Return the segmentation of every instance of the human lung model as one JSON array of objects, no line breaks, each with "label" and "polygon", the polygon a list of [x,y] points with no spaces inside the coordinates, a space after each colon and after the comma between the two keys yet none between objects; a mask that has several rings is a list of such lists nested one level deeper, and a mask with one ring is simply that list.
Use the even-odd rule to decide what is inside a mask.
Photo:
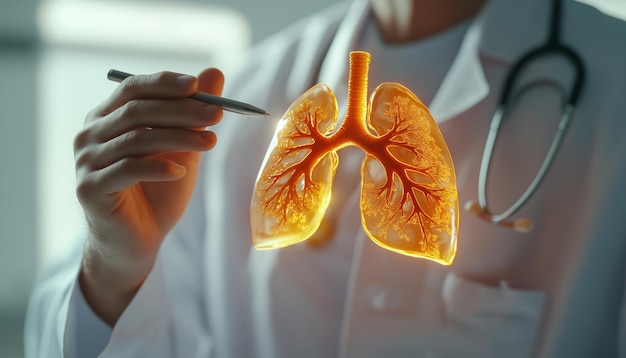
[{"label": "human lung model", "polygon": [[289,108],[279,123],[257,178],[251,205],[251,224],[253,243],[257,249],[279,248],[305,240],[315,233],[323,220],[325,211],[331,199],[332,183],[339,160],[337,151],[348,146],[357,146],[366,153],[361,170],[361,220],[365,231],[374,242],[387,249],[406,255],[434,260],[443,264],[450,264],[455,256],[459,218],[458,199],[453,163],[441,133],[425,105],[408,89],[397,83],[384,83],[378,86],[367,102],[368,88],[367,84],[370,56],[367,52],[351,52],[346,114],[340,127],[336,130],[338,113],[336,97],[327,85],[317,84],[300,96]]}]

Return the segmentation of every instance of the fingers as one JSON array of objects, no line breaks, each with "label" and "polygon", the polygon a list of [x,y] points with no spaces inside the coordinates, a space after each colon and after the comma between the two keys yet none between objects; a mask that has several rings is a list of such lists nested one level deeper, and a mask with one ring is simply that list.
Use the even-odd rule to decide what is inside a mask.
[{"label": "fingers", "polygon": [[96,108],[96,113],[99,117],[110,113],[133,99],[145,99],[149,98],[156,99],[165,99],[182,98],[190,96],[198,87],[198,80],[194,77],[187,75],[168,72],[161,72],[156,74],[144,75],[136,75],[129,77],[122,81],[109,98]]},{"label": "fingers", "polygon": [[192,128],[201,128],[217,124],[222,118],[222,109],[216,106],[186,98],[197,89],[220,96],[224,83],[224,77],[220,70],[212,68],[204,71],[196,79],[192,77],[168,72],[163,72],[152,75],[136,75],[125,79],[109,98],[88,115],[86,125],[97,141],[104,142],[131,130],[139,128],[171,127]]},{"label": "fingers", "polygon": [[202,103],[191,99],[175,99],[169,100],[147,99],[136,99],[128,102],[102,119],[88,124],[86,129],[92,132],[96,141],[105,142],[132,130],[139,128],[201,128],[217,124],[222,118],[223,112],[219,107]]},{"label": "fingers", "polygon": [[168,129],[156,128],[154,129],[137,129],[123,134],[104,143],[89,146],[76,151],[76,162],[77,168],[85,167],[89,170],[98,170],[111,165],[126,158],[135,157],[145,157],[168,153],[208,151],[213,148],[216,142],[216,135],[212,132],[187,129]]},{"label": "fingers", "polygon": [[209,68],[200,73],[198,77],[198,90],[206,92],[211,94],[221,96],[224,84],[224,76],[220,70],[213,68]]},{"label": "fingers", "polygon": [[210,150],[217,143],[214,132],[195,130],[219,123],[222,116],[222,108],[188,98],[196,89],[220,96],[224,83],[224,75],[218,69],[207,69],[195,77],[168,72],[163,72],[151,75],[136,75],[125,79],[109,98],[88,114],[85,127],[75,136],[74,149],[78,185],[77,194],[87,201],[94,200],[93,194],[111,194],[128,188],[140,182],[173,181],[184,177],[187,169],[174,162],[174,153],[182,153],[189,158],[198,156],[197,152]]},{"label": "fingers", "polygon": [[221,95],[224,83],[224,76],[220,70],[213,68],[205,69],[197,78],[188,75],[175,73],[167,71],[148,75],[136,75],[126,78],[116,89],[109,98],[96,108],[96,115],[100,117],[108,114],[132,100],[137,99],[169,99],[190,97],[196,89],[215,95]]},{"label": "fingers", "polygon": [[84,204],[88,203],[93,198],[118,192],[142,182],[155,182],[174,181],[183,177],[186,173],[186,168],[175,163],[174,161],[160,158],[125,158],[105,168],[90,172],[78,181],[77,190],[78,199]]}]

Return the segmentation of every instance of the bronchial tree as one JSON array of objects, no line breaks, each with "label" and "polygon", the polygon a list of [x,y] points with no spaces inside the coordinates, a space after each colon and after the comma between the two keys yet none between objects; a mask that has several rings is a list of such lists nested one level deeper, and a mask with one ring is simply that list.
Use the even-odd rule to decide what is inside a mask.
[{"label": "bronchial tree", "polygon": [[370,56],[367,52],[351,52],[346,116],[337,130],[337,101],[331,89],[325,85],[317,84],[300,96],[288,109],[278,125],[257,179],[251,205],[251,222],[253,242],[257,249],[279,248],[305,240],[315,233],[323,220],[325,211],[331,199],[332,183],[338,163],[337,151],[348,146],[357,146],[366,153],[361,172],[362,183],[360,204],[362,224],[369,237],[380,246],[405,255],[430,259],[443,264],[450,264],[455,256],[459,216],[455,174],[451,157],[440,131],[425,105],[408,89],[397,83],[383,83],[374,90],[368,103],[368,75]]}]

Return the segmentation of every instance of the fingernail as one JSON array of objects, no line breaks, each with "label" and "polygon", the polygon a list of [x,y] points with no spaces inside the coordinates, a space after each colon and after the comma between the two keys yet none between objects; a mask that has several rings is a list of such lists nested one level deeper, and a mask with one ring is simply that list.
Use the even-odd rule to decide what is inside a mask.
[{"label": "fingernail", "polygon": [[203,139],[210,144],[212,148],[215,144],[217,139],[215,133],[214,133],[210,131],[203,131],[202,134]]},{"label": "fingernail", "polygon": [[203,123],[205,123],[209,126],[215,125],[221,121],[223,115],[223,111],[220,107],[214,106],[207,106],[202,109],[203,121]]},{"label": "fingernail", "polygon": [[203,118],[210,118],[214,116],[216,112],[216,107],[214,106],[203,106],[202,111]]},{"label": "fingernail", "polygon": [[177,80],[178,86],[182,89],[187,89],[196,81],[195,77],[187,75],[180,75]]},{"label": "fingernail", "polygon": [[185,175],[186,173],[186,167],[176,164],[172,167],[172,175],[175,177],[181,177]]}]

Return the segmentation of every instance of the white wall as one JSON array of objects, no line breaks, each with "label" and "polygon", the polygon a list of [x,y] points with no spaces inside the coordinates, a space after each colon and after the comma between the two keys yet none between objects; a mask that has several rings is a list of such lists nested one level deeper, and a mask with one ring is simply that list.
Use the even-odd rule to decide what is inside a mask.
[{"label": "white wall", "polygon": [[37,171],[36,146],[36,100],[35,96],[37,75],[36,48],[33,40],[36,36],[34,11],[37,0],[3,0],[0,4],[0,259],[0,357],[19,357],[21,353],[21,330],[25,304],[35,272],[36,256],[37,219],[36,212],[36,185],[35,180]]},{"label": "white wall", "polygon": [[331,5],[341,2],[348,2],[352,0],[241,0],[154,0],[158,2],[169,2],[204,3],[228,6],[238,10],[248,21],[253,31],[252,38],[254,43],[284,28],[295,21]]},{"label": "white wall", "polygon": [[35,13],[38,2],[38,0],[2,0],[0,3],[0,36],[4,39],[9,39],[13,42],[17,39],[24,40],[36,37]]},{"label": "white wall", "polygon": [[[36,62],[32,45],[19,46],[15,44],[4,46],[0,42],[0,231],[0,357],[4,357],[2,353],[3,342],[7,344],[20,339],[21,320],[36,268],[36,239],[37,235],[36,196],[36,185],[35,181],[37,170],[36,145]],[[12,355],[20,351],[14,349]]]}]

